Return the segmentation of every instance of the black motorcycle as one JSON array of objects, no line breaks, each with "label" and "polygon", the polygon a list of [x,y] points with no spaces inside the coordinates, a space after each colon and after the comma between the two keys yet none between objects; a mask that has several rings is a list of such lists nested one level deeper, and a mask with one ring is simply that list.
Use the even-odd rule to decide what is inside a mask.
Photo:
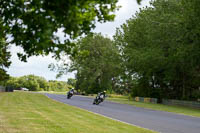
[{"label": "black motorcycle", "polygon": [[96,97],[93,102],[93,104],[97,105],[104,101],[105,97],[104,95],[100,95],[96,96]]},{"label": "black motorcycle", "polygon": [[69,99],[73,96],[73,92],[69,91],[67,94],[67,99]]}]

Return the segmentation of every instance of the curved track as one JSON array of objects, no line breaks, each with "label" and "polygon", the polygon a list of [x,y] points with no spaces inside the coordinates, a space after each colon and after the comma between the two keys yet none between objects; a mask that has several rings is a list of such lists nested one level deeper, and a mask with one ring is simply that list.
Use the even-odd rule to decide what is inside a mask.
[{"label": "curved track", "polygon": [[79,96],[74,96],[70,99],[66,99],[66,95],[48,94],[44,94],[48,97],[63,103],[75,106],[84,109],[115,119],[128,123],[153,130],[164,133],[200,133],[200,118],[182,115],[167,112],[151,110],[149,109],[140,108],[124,104],[120,104],[107,101],[105,101],[99,105],[92,105],[93,99],[91,98]]}]

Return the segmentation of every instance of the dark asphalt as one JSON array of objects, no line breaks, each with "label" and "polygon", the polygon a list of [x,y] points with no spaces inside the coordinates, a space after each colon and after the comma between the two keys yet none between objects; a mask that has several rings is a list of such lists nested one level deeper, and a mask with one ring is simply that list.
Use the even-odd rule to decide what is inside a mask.
[{"label": "dark asphalt", "polygon": [[99,105],[92,105],[93,99],[91,98],[78,96],[74,96],[70,99],[66,99],[66,95],[46,94],[44,95],[48,96],[48,97],[61,102],[67,104],[79,107],[102,115],[116,119],[122,121],[142,127],[164,133],[200,133],[200,118],[176,114],[167,112],[151,110],[149,109],[140,108],[128,105],[115,103],[107,101],[105,101]]}]

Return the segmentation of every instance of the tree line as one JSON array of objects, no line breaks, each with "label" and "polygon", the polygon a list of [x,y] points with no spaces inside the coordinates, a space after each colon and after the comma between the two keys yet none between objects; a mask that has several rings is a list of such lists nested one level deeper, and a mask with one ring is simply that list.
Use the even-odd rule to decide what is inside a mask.
[{"label": "tree line", "polygon": [[153,97],[160,99],[164,98],[173,99],[195,100],[200,98],[200,28],[200,0],[156,0],[151,2],[149,7],[143,8],[117,29],[113,39],[110,39],[100,34],[92,34],[82,38],[76,42],[76,46],[73,50],[77,52],[76,56],[71,56],[70,58],[72,62],[70,67],[68,67],[67,71],[76,71],[76,89],[80,89],[86,93],[95,93],[103,90],[107,90],[122,94],[131,94],[131,96]]},{"label": "tree line", "polygon": [[[48,81],[44,78],[39,76],[31,75],[24,75],[26,76],[16,77],[10,77],[3,85],[7,87],[7,89],[12,89],[17,90],[21,88],[26,88],[30,90],[28,91],[68,91],[69,89],[73,87],[71,83],[70,81],[69,83],[69,85],[67,82],[63,81],[50,80]],[[71,81],[70,79],[68,80]]]},{"label": "tree line", "polygon": [[172,0],[158,0],[151,2],[151,6],[140,10],[134,17],[130,19],[118,29],[114,38],[117,46],[120,50],[121,54],[121,58],[125,67],[124,72],[130,77],[128,83],[131,84],[130,88],[133,96],[140,96],[162,98],[179,99],[190,100],[200,98],[200,57],[200,18],[199,14],[200,12],[200,1],[196,0],[178,0],[180,1]]}]

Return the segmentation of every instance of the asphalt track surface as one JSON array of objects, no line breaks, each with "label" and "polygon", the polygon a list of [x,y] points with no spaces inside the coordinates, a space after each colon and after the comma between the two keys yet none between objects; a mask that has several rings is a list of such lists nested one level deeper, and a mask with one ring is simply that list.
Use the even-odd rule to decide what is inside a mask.
[{"label": "asphalt track surface", "polygon": [[167,112],[151,110],[149,109],[140,108],[124,104],[115,103],[107,101],[102,102],[98,105],[93,105],[93,98],[84,97],[80,96],[74,96],[70,99],[67,99],[65,95],[49,94],[44,94],[48,97],[60,102],[70,105],[74,106],[93,112],[115,119],[131,124],[145,128],[163,133],[200,133],[200,118],[182,115]]}]

